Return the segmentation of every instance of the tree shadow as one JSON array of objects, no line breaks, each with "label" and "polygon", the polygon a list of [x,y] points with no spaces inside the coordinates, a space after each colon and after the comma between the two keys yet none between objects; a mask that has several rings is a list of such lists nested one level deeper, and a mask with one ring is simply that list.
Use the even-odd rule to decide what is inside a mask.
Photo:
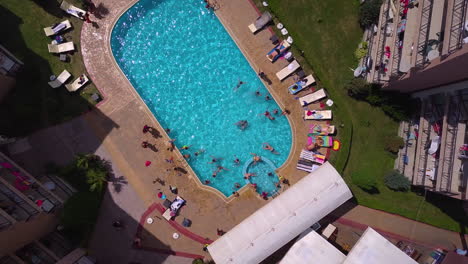
[{"label": "tree shadow", "polygon": [[99,3],[96,7],[93,13],[93,14],[97,19],[101,19],[105,17],[105,16],[109,14],[109,9],[104,5],[105,4]]},{"label": "tree shadow", "polygon": [[60,8],[61,1],[54,1],[34,0],[28,0],[35,3],[39,6],[46,12],[53,16],[57,17],[58,18],[62,18],[65,16],[65,12]]},{"label": "tree shadow", "polygon": [[[467,225],[468,225],[468,202],[464,201],[450,197],[445,195],[427,191],[425,198],[426,201],[437,207],[453,219],[458,222],[461,231],[459,233],[462,245],[464,249],[468,249],[468,245],[465,238]],[[423,194],[424,190],[420,189],[417,191]]]},{"label": "tree shadow", "polygon": [[[85,88],[73,93],[68,92],[63,86],[54,89],[49,86],[50,76],[61,74],[52,70],[51,65],[59,65],[60,70],[67,69],[72,75],[67,82],[70,82],[77,78],[82,72],[74,69],[77,65],[61,62],[58,57],[47,60],[49,54],[41,55],[35,52],[33,48],[37,49],[39,44],[46,50],[51,40],[43,34],[42,28],[37,25],[32,25],[30,21],[25,21],[7,8],[0,6],[0,21],[9,26],[0,27],[0,34],[7,37],[0,39],[2,45],[24,63],[20,71],[16,76],[16,85],[0,103],[0,113],[3,122],[0,123],[0,134],[12,137],[24,136],[36,130],[71,119],[82,113],[95,109],[94,104],[85,97],[89,91]],[[23,28],[32,28],[32,34],[27,36],[34,40],[33,44],[23,39]],[[66,32],[65,38],[70,40],[71,34],[75,34],[79,26]],[[71,56],[72,61],[79,57],[79,53]],[[35,1],[28,1],[23,4],[34,5]],[[49,4],[50,1],[37,1]],[[79,20],[71,18],[72,22]],[[28,12],[35,9],[31,7]],[[98,97],[102,97],[97,93]]]}]

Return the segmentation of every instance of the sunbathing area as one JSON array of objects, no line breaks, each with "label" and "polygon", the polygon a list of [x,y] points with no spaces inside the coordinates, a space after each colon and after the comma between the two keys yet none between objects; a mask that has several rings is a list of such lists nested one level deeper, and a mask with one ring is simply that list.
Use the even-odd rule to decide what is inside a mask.
[{"label": "sunbathing area", "polygon": [[[43,51],[53,63],[43,83],[49,93],[59,93],[75,99],[87,98],[82,113],[65,123],[50,127],[24,138],[0,137],[0,183],[0,231],[13,232],[8,226],[25,223],[24,231],[33,230],[31,222],[53,218],[53,224],[45,224],[30,233],[36,236],[32,243],[9,252],[14,245],[0,249],[0,263],[128,263],[227,263],[295,263],[321,261],[325,263],[422,263],[421,255],[414,248],[424,248],[424,255],[447,254],[449,245],[461,248],[458,234],[386,212],[361,206],[361,192],[345,173],[354,128],[348,116],[349,106],[343,103],[343,93],[322,80],[323,68],[311,68],[302,48],[303,37],[275,12],[280,4],[272,0],[271,10],[267,1],[239,0],[161,0],[109,0],[61,1],[39,5],[55,19],[52,23],[40,23]],[[429,155],[435,156],[444,139],[434,133],[426,143]],[[81,251],[64,250],[66,244],[55,234],[65,234]],[[372,131],[373,120],[358,122]],[[399,159],[416,149],[398,152]],[[78,214],[89,209],[89,218]],[[400,134],[408,134],[410,128],[400,130]],[[0,235],[0,246],[7,241]],[[22,216],[14,214],[21,207]],[[17,205],[20,200],[27,208]],[[423,168],[429,168],[429,159]]]}]

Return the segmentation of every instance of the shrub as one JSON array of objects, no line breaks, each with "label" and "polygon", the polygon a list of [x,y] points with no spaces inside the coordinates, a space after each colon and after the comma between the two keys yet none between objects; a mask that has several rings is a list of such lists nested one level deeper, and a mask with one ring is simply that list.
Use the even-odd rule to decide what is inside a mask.
[{"label": "shrub", "polygon": [[78,190],[82,191],[86,191],[88,190],[100,192],[104,189],[105,184],[107,181],[108,171],[109,166],[108,162],[96,155],[91,154],[85,155],[80,154],[76,156],[75,160],[71,164],[66,166],[60,170],[59,176],[63,177],[67,181]]},{"label": "shrub", "polygon": [[386,175],[384,179],[384,182],[386,186],[392,190],[397,191],[401,191],[405,192],[410,190],[411,184],[411,183],[408,178],[403,175],[396,170],[393,170],[386,174]]},{"label": "shrub", "polygon": [[380,14],[380,8],[382,4],[382,0],[367,0],[360,6],[359,17],[359,22],[362,28],[366,28],[369,27],[374,24],[378,24],[378,22]]},{"label": "shrub", "polygon": [[192,262],[192,264],[204,264],[204,261],[201,259],[194,259]]},{"label": "shrub", "polygon": [[385,150],[390,152],[394,154],[397,154],[400,149],[404,147],[404,139],[398,136],[392,136],[394,137],[389,137],[385,139]]},{"label": "shrub", "polygon": [[368,49],[368,43],[366,42],[361,42],[359,46],[356,50],[354,55],[358,60],[366,56]]},{"label": "shrub", "polygon": [[381,90],[381,84],[375,83],[367,83],[364,79],[358,78],[354,78],[344,87],[347,89],[348,95],[358,100],[363,100],[374,106],[379,106],[385,113],[387,115],[397,121],[408,120],[413,108],[418,106],[408,95],[397,92]]}]

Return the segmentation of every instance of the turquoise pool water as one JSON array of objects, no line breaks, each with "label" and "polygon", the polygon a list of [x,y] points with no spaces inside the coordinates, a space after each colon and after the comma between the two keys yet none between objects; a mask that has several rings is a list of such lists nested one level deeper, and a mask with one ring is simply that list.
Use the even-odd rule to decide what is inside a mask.
[{"label": "turquoise pool water", "polygon": [[[229,196],[236,190],[235,183],[246,184],[242,171],[244,164],[252,159],[251,153],[255,153],[272,161],[275,167],[280,167],[288,157],[292,142],[290,125],[286,117],[276,114],[273,122],[261,114],[279,108],[274,100],[264,100],[268,92],[238,48],[212,11],[206,10],[204,0],[141,0],[122,15],[114,27],[111,38],[112,51],[119,66],[163,127],[171,129],[170,136],[176,139],[176,144],[179,148],[186,144],[191,147],[187,150],[182,150],[182,154],[190,154],[189,163],[201,181],[210,180],[209,185],[221,191],[224,195]],[[273,194],[278,177],[274,174],[267,176],[274,169],[264,163],[248,166],[248,170],[258,174],[250,180],[258,185],[258,192],[265,191]],[[276,155],[261,148],[263,142],[267,142],[280,153]],[[240,120],[247,120],[249,125],[244,131],[240,129],[234,124]],[[227,169],[219,172],[214,179],[212,175],[219,165]],[[219,162],[209,164],[213,157],[222,158]],[[233,161],[237,157],[241,162],[236,166]],[[195,156],[195,151],[204,150],[201,155]],[[244,83],[239,88],[235,89],[240,80]],[[257,90],[263,96],[255,96]]]}]

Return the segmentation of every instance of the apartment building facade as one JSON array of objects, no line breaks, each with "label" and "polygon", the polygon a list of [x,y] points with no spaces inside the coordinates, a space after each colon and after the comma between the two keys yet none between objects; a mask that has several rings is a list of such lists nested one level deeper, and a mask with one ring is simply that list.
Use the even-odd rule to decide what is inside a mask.
[{"label": "apartment building facade", "polygon": [[66,199],[70,197],[75,191],[72,187],[58,177],[50,176],[34,177],[0,151],[0,264],[24,264],[35,263],[48,264],[58,263],[79,264],[92,263],[86,256],[86,252],[82,249],[74,247],[60,232],[58,216]]},{"label": "apartment building facade", "polygon": [[421,186],[428,190],[440,193],[457,199],[466,200],[466,189],[468,177],[468,139],[466,126],[468,118],[468,44],[468,0],[384,0],[380,10],[379,24],[367,30],[363,39],[369,43],[368,55],[359,63],[363,70],[362,77],[368,81],[382,84],[384,89],[407,93],[418,100],[421,113],[410,122],[402,122],[398,134],[405,139],[405,147],[401,150],[395,163],[395,168],[408,177],[414,186]]}]

